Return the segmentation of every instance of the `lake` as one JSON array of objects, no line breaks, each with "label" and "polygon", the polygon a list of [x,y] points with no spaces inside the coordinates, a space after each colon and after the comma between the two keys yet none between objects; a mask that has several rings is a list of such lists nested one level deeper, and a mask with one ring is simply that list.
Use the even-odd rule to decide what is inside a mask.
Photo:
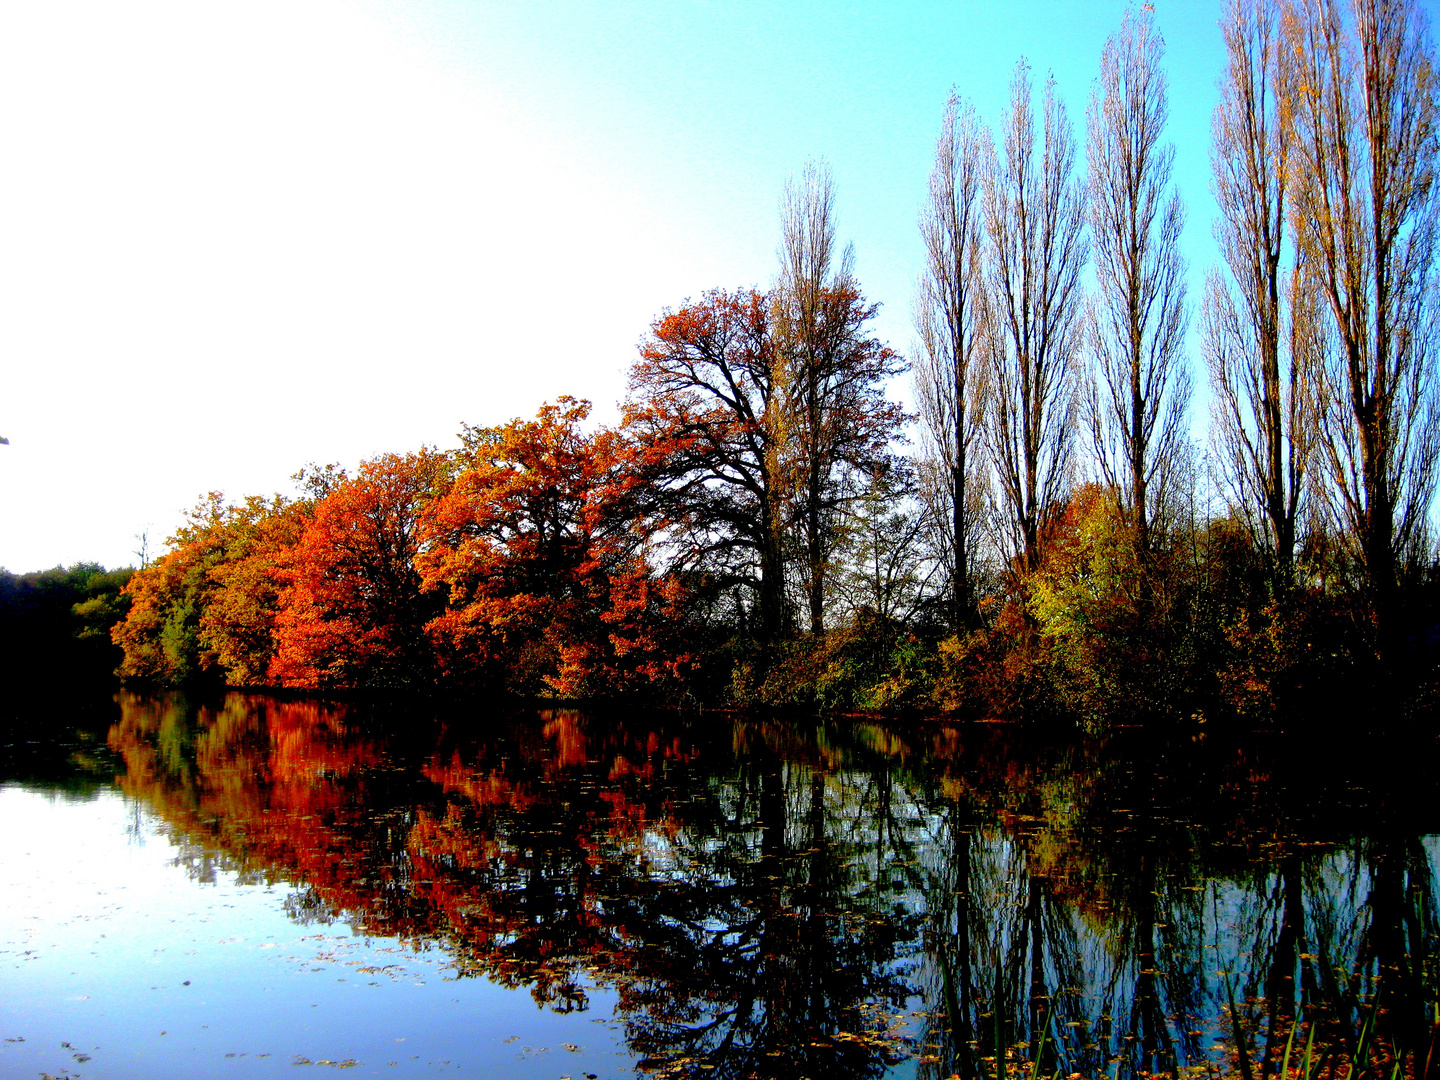
[{"label": "lake", "polygon": [[1437,741],[1314,740],[1192,730],[1079,740],[1003,725],[520,708],[501,704],[349,703],[237,693],[203,699],[122,692],[112,700],[54,698],[10,707],[0,773],[0,1077],[245,1077],[349,1069],[353,1076],[918,1078],[1276,1072],[1288,1052],[1290,1071],[1342,1077],[1354,1059],[1376,1076],[1421,1075],[1440,1067]]}]

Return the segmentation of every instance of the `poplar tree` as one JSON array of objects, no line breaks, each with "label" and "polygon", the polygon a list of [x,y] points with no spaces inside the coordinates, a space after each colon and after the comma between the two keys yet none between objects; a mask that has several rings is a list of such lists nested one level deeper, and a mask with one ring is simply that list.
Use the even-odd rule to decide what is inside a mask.
[{"label": "poplar tree", "polygon": [[903,413],[884,398],[884,383],[904,369],[899,356],[872,336],[868,327],[878,308],[865,303],[853,273],[853,253],[848,247],[836,258],[834,187],[828,165],[811,161],[798,179],[786,183],[781,208],[780,279],[772,294],[780,386],[783,393],[784,450],[799,574],[812,632],[824,631],[828,574],[841,537],[844,509],[861,495],[860,478],[887,470]]},{"label": "poplar tree", "polygon": [[1286,100],[1282,69],[1279,0],[1230,0],[1222,26],[1228,62],[1213,122],[1212,161],[1215,197],[1221,214],[1213,229],[1228,275],[1217,268],[1209,276],[1203,316],[1203,347],[1212,387],[1213,439],[1233,496],[1259,547],[1270,556],[1276,588],[1284,590],[1291,582],[1315,433],[1315,387],[1323,341],[1313,277],[1295,257],[1293,241],[1287,234],[1288,192],[1295,166],[1293,129],[1284,123]]},{"label": "poplar tree", "polygon": [[1168,113],[1167,80],[1160,66],[1165,46],[1150,16],[1127,14],[1119,32],[1107,41],[1087,117],[1090,209],[1097,287],[1088,330],[1094,377],[1086,399],[1086,412],[1101,474],[1118,496],[1118,509],[1133,532],[1142,560],[1153,550],[1152,526],[1176,480],[1186,442],[1185,417],[1192,389],[1183,351],[1186,324],[1185,264],[1179,248],[1185,213],[1179,195],[1170,187],[1175,148],[1160,141]]},{"label": "poplar tree", "polygon": [[1045,84],[1040,129],[1037,133],[1029,65],[1023,59],[1016,67],[1000,165],[987,188],[985,217],[991,252],[988,280],[993,313],[988,441],[1004,509],[1002,536],[1025,576],[1040,568],[1044,527],[1062,505],[1070,486],[1082,344],[1083,291],[1081,277],[1090,255],[1085,226],[1087,207],[1083,182],[1075,177],[1076,140],[1051,78]]},{"label": "poplar tree", "polygon": [[1331,508],[1363,573],[1384,649],[1400,563],[1422,540],[1433,491],[1440,431],[1436,400],[1435,252],[1437,231],[1437,91],[1434,53],[1420,6],[1411,0],[1356,0],[1348,21],[1335,0],[1304,0],[1287,5],[1284,27],[1289,124],[1296,162],[1290,185],[1297,244],[1324,300],[1325,331],[1334,337],[1319,387],[1320,446]]},{"label": "poplar tree", "polygon": [[985,240],[983,194],[994,156],[989,135],[972,106],[952,94],[946,107],[929,186],[929,199],[920,216],[920,230],[926,251],[926,264],[918,285],[915,318],[919,346],[915,374],[916,396],[931,455],[930,496],[948,586],[951,627],[961,629],[974,619],[973,575],[978,529],[986,476],[981,451],[986,392],[984,356],[988,318],[982,259]]}]

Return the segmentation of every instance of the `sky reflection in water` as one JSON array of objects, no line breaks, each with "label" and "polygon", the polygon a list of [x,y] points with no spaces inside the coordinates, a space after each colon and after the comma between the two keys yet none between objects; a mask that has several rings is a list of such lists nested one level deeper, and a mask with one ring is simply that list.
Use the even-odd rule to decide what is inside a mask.
[{"label": "sky reflection in water", "polygon": [[[550,1017],[486,980],[459,980],[445,951],[389,938],[367,938],[342,922],[304,921],[292,885],[250,880],[220,865],[224,860],[179,838],[144,805],[107,791],[89,799],[63,798],[9,784],[0,789],[0,889],[0,1076],[148,1077],[252,1076],[287,1070],[301,1060],[356,1069],[349,1076],[614,1074],[628,1060],[610,1027],[577,1017]],[[603,1016],[609,995],[600,994],[596,1013]]]},{"label": "sky reflection in water", "polygon": [[[1247,1047],[1272,1058],[1299,1016],[1337,1044],[1373,1008],[1403,1054],[1429,1041],[1435,996],[1435,849],[1418,808],[1436,804],[1424,781],[1367,791],[1350,772],[1325,775],[1263,748],[1049,746],[1000,729],[897,729],[850,720],[821,724],[546,711],[480,718],[232,694],[210,705],[122,694],[104,741],[75,742],[69,777],[27,766],[13,740],[0,777],[0,1074],[113,1077],[251,1076],[308,1063],[367,1075],[606,1076],[993,1076],[997,1059],[1120,1076],[1230,1062],[1229,974]],[[1430,777],[1427,745],[1405,767]]]}]

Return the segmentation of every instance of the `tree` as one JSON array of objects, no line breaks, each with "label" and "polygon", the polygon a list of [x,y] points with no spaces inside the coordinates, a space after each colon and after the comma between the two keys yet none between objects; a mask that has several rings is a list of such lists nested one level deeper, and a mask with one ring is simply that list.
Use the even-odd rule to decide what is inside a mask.
[{"label": "tree", "polygon": [[786,500],[781,456],[785,429],[771,323],[770,297],[756,290],[712,291],[698,301],[655,319],[630,375],[624,425],[654,458],[651,480],[663,498],[671,537],[671,559],[678,572],[703,568],[715,576],[720,591],[743,587],[751,593],[760,640],[774,641],[786,625],[784,528]]},{"label": "tree", "polygon": [[935,566],[923,557],[926,534],[932,530],[924,504],[917,507],[913,497],[914,483],[909,469],[896,469],[876,476],[846,514],[846,559],[839,569],[838,591],[852,621],[872,615],[884,623],[898,626],[910,623],[925,604],[931,601]]},{"label": "tree", "polygon": [[687,658],[658,648],[664,625],[678,624],[680,592],[673,581],[652,574],[645,558],[644,529],[633,514],[640,474],[634,467],[633,446],[617,430],[583,431],[590,404],[564,396],[530,421],[515,420],[501,427],[465,430],[460,472],[449,491],[424,511],[425,550],[419,559],[424,587],[446,595],[446,609],[426,626],[445,675],[462,682],[486,682],[525,692],[549,691],[571,696],[624,689],[634,681],[654,681],[674,672]]},{"label": "tree", "polygon": [[983,268],[984,228],[982,194],[992,166],[993,151],[989,134],[971,106],[952,93],[946,108],[929,185],[929,199],[920,217],[920,231],[926,247],[926,265],[920,280],[914,317],[920,346],[915,372],[916,396],[934,462],[934,513],[950,594],[951,628],[962,629],[974,620],[973,578],[980,503],[984,500],[985,470],[979,453],[986,402],[986,380],[983,360],[988,317]]},{"label": "tree", "polygon": [[209,664],[201,659],[198,637],[199,595],[206,588],[208,568],[220,559],[225,511],[222,493],[212,492],[190,514],[187,523],[168,540],[170,551],[135,574],[124,589],[131,602],[126,618],[111,631],[113,641],[124,653],[118,672],[122,678],[150,680],[163,683],[183,682],[194,677]]},{"label": "tree", "polygon": [[783,451],[792,490],[792,515],[801,553],[799,572],[807,602],[811,632],[824,631],[826,578],[840,533],[843,507],[857,495],[850,480],[888,467],[889,450],[903,419],[902,411],[884,399],[884,381],[903,370],[899,356],[868,333],[877,307],[865,304],[854,276],[851,250],[835,261],[834,187],[827,165],[812,162],[784,190],[781,213],[781,278],[773,294],[775,355],[780,365],[784,428]]},{"label": "tree", "polygon": [[253,495],[233,511],[233,536],[225,558],[210,568],[207,575],[211,586],[199,615],[199,633],[229,685],[259,685],[265,682],[278,645],[275,629],[283,586],[279,576],[288,554],[299,540],[314,511],[312,500],[262,499]]},{"label": "tree", "polygon": [[444,492],[449,480],[450,462],[446,455],[426,448],[408,455],[388,455],[363,463],[355,476],[338,480],[319,504],[283,567],[284,589],[276,622],[278,646],[269,677],[284,685],[310,688],[411,685],[428,680],[434,663],[423,626],[437,613],[437,597],[425,593],[416,560],[421,546],[419,519],[423,506]]},{"label": "tree", "polygon": [[1045,561],[1029,585],[1030,601],[1037,627],[1054,664],[1050,693],[1088,726],[1099,729],[1119,720],[1151,719],[1174,707],[1183,686],[1169,637],[1164,631],[1165,595],[1156,596],[1155,580],[1166,581],[1151,564],[1164,560],[1165,551],[1146,556],[1134,533],[1134,522],[1112,491],[1100,485],[1086,484],[1077,488],[1050,526]]},{"label": "tree", "polygon": [[279,607],[279,586],[274,576],[284,553],[295,543],[310,512],[311,502],[251,496],[238,505],[227,505],[221,492],[210,492],[189,514],[186,522],[168,541],[170,550],[135,573],[125,590],[131,601],[127,617],[112,629],[111,638],[125,653],[118,670],[121,676],[177,685],[203,676],[220,678],[230,685],[262,684],[275,651],[274,623]]},{"label": "tree", "polygon": [[1038,161],[1030,70],[1023,60],[1015,67],[1002,161],[986,192],[986,224],[991,250],[989,277],[993,324],[988,442],[1005,510],[1003,518],[1007,546],[1027,577],[1039,570],[1048,523],[1064,504],[1071,478],[1083,309],[1081,275],[1090,255],[1085,231],[1086,197],[1083,183],[1073,176],[1076,152],[1073,130],[1056,95],[1053,79],[1046,79]]},{"label": "tree", "polygon": [[109,571],[95,563],[80,563],[17,576],[0,568],[0,675],[11,687],[36,684],[43,680],[61,689],[110,679],[121,656],[111,639],[111,629],[125,618],[131,598],[123,591],[133,572],[129,568]]},{"label": "tree", "polygon": [[1185,212],[1177,192],[1168,192],[1175,148],[1159,141],[1168,113],[1166,78],[1160,68],[1164,45],[1149,15],[1127,15],[1119,32],[1107,41],[1087,116],[1090,209],[1098,291],[1088,329],[1095,374],[1085,406],[1099,466],[1106,482],[1116,493],[1143,557],[1152,549],[1151,526],[1169,494],[1187,440],[1184,419],[1192,387],[1182,351],[1186,326],[1184,264],[1179,247]]},{"label": "tree", "polygon": [[1291,197],[1297,244],[1328,309],[1325,328],[1335,339],[1319,392],[1320,441],[1332,507],[1363,571],[1384,648],[1400,562],[1421,541],[1434,486],[1440,419],[1436,406],[1435,349],[1437,102],[1435,62],[1420,6],[1410,0],[1355,0],[1353,23],[1347,24],[1335,0],[1305,0],[1287,5],[1284,30],[1290,122],[1295,158]]},{"label": "tree", "polygon": [[1231,0],[1223,26],[1228,64],[1213,122],[1212,169],[1219,216],[1214,232],[1230,277],[1214,270],[1208,280],[1204,314],[1204,348],[1213,394],[1213,438],[1235,499],[1259,547],[1270,556],[1277,590],[1290,585],[1314,438],[1314,401],[1317,355],[1322,346],[1313,276],[1298,264],[1287,275],[1286,198],[1294,165],[1292,129],[1284,123],[1279,0]]}]

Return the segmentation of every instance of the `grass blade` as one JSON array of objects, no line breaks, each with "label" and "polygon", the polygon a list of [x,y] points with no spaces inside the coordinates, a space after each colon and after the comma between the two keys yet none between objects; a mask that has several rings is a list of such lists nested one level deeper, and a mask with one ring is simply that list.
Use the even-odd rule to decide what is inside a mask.
[{"label": "grass blade", "polygon": [[1225,979],[1234,1037],[1239,1060],[1240,1069],[1243,1080],[1253,1080],[1251,1062],[1234,996],[1233,987],[1229,971]]},{"label": "grass blade", "polygon": [[1284,1080],[1289,1080],[1289,1064],[1297,1026],[1298,1022],[1292,1020],[1291,1026],[1286,1041],[1281,1064],[1280,1077]]}]

